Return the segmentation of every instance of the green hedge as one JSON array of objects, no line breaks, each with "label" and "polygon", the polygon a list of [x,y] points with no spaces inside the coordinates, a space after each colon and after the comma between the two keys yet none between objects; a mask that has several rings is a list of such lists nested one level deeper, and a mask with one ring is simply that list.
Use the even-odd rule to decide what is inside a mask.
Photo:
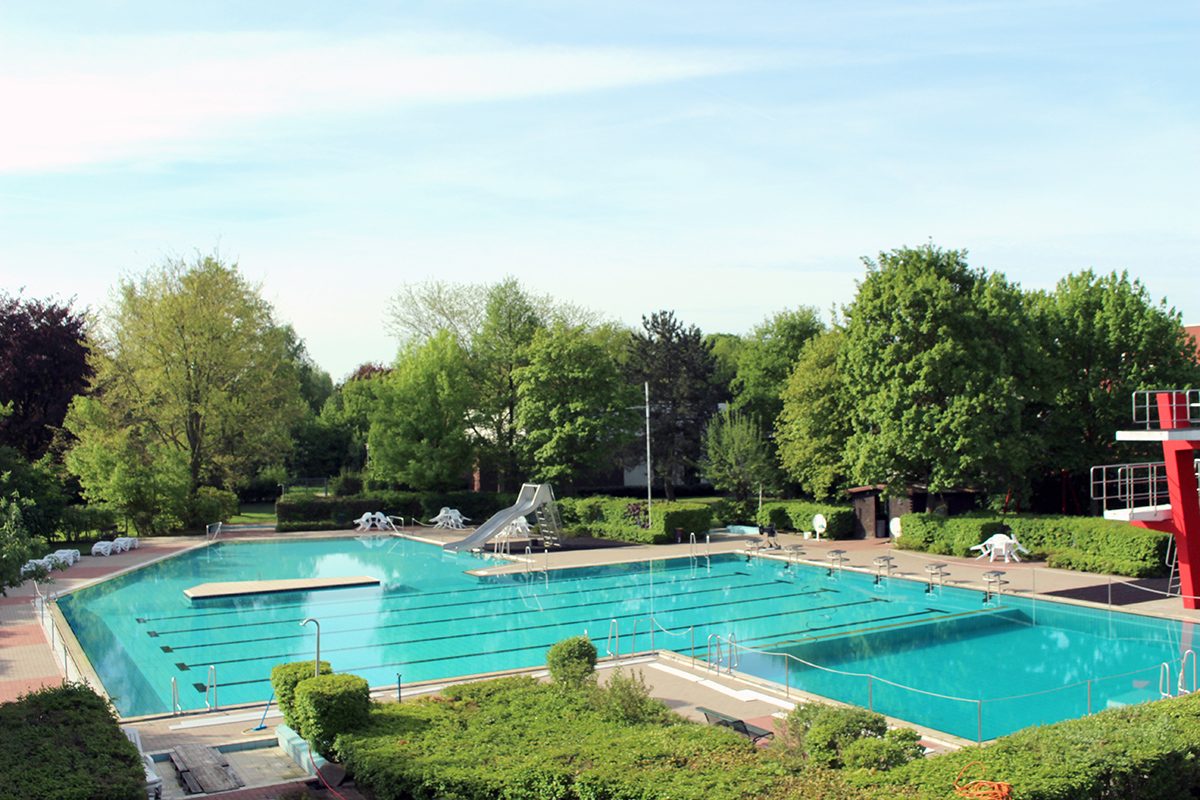
[{"label": "green hedge", "polygon": [[[276,703],[283,715],[285,724],[299,732],[299,724],[294,714],[294,698],[296,687],[304,680],[315,677],[313,660],[293,662],[276,665],[271,671],[270,679],[275,696]],[[320,661],[320,674],[332,674],[331,664],[327,661]]]},{"label": "green hedge", "polygon": [[825,536],[832,539],[848,539],[854,535],[854,513],[852,508],[847,506],[831,505],[797,500],[793,501],[776,501],[764,503],[755,520],[761,525],[773,524],[778,530],[795,531],[813,531],[812,519],[818,513],[825,516],[827,524]]},{"label": "green hedge", "polygon": [[368,682],[359,676],[348,674],[330,674],[306,678],[296,685],[292,702],[292,715],[298,726],[298,732],[324,757],[332,756],[332,744],[338,734],[357,729],[366,723],[371,705]]},{"label": "green hedge", "polygon": [[595,537],[651,544],[675,543],[675,529],[683,529],[685,537],[690,533],[702,535],[712,528],[712,509],[710,504],[694,502],[654,502],[652,508],[652,528],[644,527],[646,505],[644,501],[603,496],[596,496],[580,499],[562,499],[558,504],[564,527],[570,531]]},{"label": "green hedge", "polygon": [[335,751],[348,770],[380,800],[635,800],[749,800],[753,798],[846,800],[862,796],[833,771],[813,770],[794,776],[744,738],[725,728],[693,724],[672,714],[654,715],[652,721],[615,722],[596,706],[592,691],[566,692],[530,678],[507,678],[447,688],[443,697],[376,705],[365,728],[336,737]]},{"label": "green hedge", "polygon": [[137,749],[120,731],[115,714],[108,702],[84,684],[65,683],[26,694],[14,702],[0,704],[0,800],[29,800],[34,797],[61,800],[137,800],[146,798],[143,764]]},{"label": "green hedge", "polygon": [[1011,783],[1015,798],[1022,800],[1088,800],[1099,799],[1176,800],[1200,795],[1200,696],[1194,695],[1105,711],[1079,719],[1026,729],[981,747],[974,747],[913,763],[869,780],[861,775],[851,777],[864,786],[873,783],[910,786],[916,797],[940,800],[954,796],[949,788],[960,770],[972,760],[986,765],[986,779]]},{"label": "green hedge", "polygon": [[1008,527],[1019,542],[1036,556],[1045,557],[1050,566],[1139,577],[1152,577],[1165,574],[1164,558],[1169,538],[1167,534],[1136,527],[1127,523],[1090,517],[1027,515],[999,515],[979,513],[950,517],[926,513],[904,515],[901,519],[902,534],[896,545],[901,548],[945,555],[972,556],[971,546]]},{"label": "green hedge", "polygon": [[495,512],[514,503],[516,496],[508,493],[464,492],[443,493],[383,492],[347,497],[327,497],[291,491],[276,502],[277,531],[346,529],[352,527],[352,522],[364,513],[380,511],[394,516],[417,517],[427,521],[436,515],[442,507],[456,508],[475,522],[481,522]]}]

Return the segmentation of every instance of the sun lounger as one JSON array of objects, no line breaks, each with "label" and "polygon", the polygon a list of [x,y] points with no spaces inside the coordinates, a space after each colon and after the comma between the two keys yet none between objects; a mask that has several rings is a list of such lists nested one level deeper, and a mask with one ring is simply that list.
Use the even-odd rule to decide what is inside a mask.
[{"label": "sun lounger", "polygon": [[53,553],[46,556],[42,561],[48,562],[53,569],[61,570],[66,569],[73,563],[68,556],[59,555],[58,553]]},{"label": "sun lounger", "polygon": [[756,743],[765,738],[773,737],[774,732],[751,724],[739,719],[708,708],[697,707],[697,711],[704,715],[708,724],[727,727],[744,736]]},{"label": "sun lounger", "polygon": [[130,537],[119,537],[113,540],[113,552],[116,553],[125,552],[131,549],[133,541]]},{"label": "sun lounger", "polygon": [[79,561],[81,557],[81,552],[77,549],[61,549],[56,551],[53,555],[60,558],[66,559],[69,565],[73,565]]},{"label": "sun lounger", "polygon": [[110,556],[113,552],[113,542],[103,541],[98,541],[92,546],[91,553],[92,556]]}]

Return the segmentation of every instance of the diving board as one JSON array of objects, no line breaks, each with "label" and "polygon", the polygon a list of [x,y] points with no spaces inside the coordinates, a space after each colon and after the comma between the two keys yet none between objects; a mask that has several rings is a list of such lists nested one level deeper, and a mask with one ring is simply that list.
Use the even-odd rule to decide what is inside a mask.
[{"label": "diving board", "polygon": [[367,576],[307,578],[272,580],[260,580],[205,583],[184,590],[185,596],[192,600],[247,595],[320,590],[379,585],[381,579]]}]

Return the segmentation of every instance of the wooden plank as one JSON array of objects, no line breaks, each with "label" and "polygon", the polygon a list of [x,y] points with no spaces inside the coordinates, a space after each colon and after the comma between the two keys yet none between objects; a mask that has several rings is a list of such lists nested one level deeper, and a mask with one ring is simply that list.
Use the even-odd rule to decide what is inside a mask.
[{"label": "wooden plank", "polygon": [[192,600],[221,597],[274,593],[331,589],[377,585],[381,582],[379,578],[367,576],[354,576],[350,577],[311,578],[222,582],[201,584],[184,590],[185,596]]},{"label": "wooden plank", "polygon": [[[231,790],[244,785],[229,771],[227,758],[215,748],[196,744],[185,744],[176,746],[172,752],[172,760],[178,768],[180,761],[187,768],[179,773],[185,781],[190,774],[201,792],[208,793]],[[191,782],[187,782],[191,791]]]}]

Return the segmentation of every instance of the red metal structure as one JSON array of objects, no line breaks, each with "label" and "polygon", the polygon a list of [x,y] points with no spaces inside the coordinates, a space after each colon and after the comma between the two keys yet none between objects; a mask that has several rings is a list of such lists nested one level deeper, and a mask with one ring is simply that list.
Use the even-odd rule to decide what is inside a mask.
[{"label": "red metal structure", "polygon": [[1117,432],[1117,441],[1162,442],[1164,461],[1095,467],[1092,471],[1092,494],[1102,505],[1105,517],[1126,520],[1137,526],[1172,533],[1175,543],[1180,592],[1186,609],[1200,608],[1200,484],[1200,390],[1152,390],[1135,392],[1133,399],[1133,420],[1144,428]]}]

